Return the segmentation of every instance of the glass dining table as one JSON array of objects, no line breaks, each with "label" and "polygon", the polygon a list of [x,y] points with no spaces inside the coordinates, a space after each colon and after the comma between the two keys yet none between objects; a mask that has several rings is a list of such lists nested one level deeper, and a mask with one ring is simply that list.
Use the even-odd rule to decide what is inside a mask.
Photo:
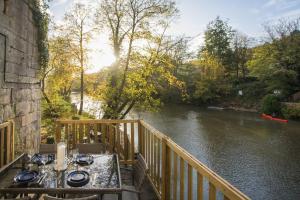
[{"label": "glass dining table", "polygon": [[[23,154],[6,166],[0,169],[0,198],[14,198],[19,195],[23,195],[34,194],[38,195],[45,194],[62,197],[72,196],[92,195],[96,194],[100,196],[107,194],[114,194],[118,195],[118,199],[121,200],[122,196],[120,169],[118,155],[114,154],[89,154],[90,162],[84,163],[80,163],[82,155],[74,154],[66,159],[67,163],[66,168],[63,170],[57,171],[55,161],[51,162],[43,162],[32,164],[32,159],[28,158],[27,154]],[[43,157],[50,158],[50,155],[37,155],[43,158]]]}]

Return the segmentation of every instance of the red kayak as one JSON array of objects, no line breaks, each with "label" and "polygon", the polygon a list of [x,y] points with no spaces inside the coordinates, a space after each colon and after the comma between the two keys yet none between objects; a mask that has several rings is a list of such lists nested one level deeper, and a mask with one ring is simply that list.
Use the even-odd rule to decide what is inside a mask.
[{"label": "red kayak", "polygon": [[264,114],[264,113],[260,116],[263,118],[275,121],[286,123],[289,121],[287,120],[273,117],[270,115]]}]

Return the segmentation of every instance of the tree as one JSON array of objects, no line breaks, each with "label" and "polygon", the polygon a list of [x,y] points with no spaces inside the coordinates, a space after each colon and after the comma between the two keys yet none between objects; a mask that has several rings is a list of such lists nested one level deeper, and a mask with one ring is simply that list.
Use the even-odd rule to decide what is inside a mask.
[{"label": "tree", "polygon": [[241,70],[242,78],[246,78],[247,68],[246,64],[249,59],[250,59],[251,55],[251,53],[249,49],[250,43],[250,39],[248,36],[238,32],[235,32],[233,39],[233,64],[236,71],[236,78],[239,79],[239,73]]},{"label": "tree", "polygon": [[118,111],[118,118],[124,118],[130,111],[134,106],[137,108],[141,108],[144,110],[155,110],[157,106],[161,104],[159,93],[161,87],[166,86],[171,86],[176,87],[181,90],[184,90],[184,86],[182,82],[177,79],[174,75],[174,70],[176,67],[173,62],[173,58],[170,56],[176,47],[178,41],[174,41],[167,38],[162,35],[157,36],[153,35],[148,41],[150,44],[141,51],[134,51],[132,54],[131,63],[131,67],[127,75],[127,83],[124,88],[122,102],[122,106]]},{"label": "tree", "polygon": [[[113,50],[116,57],[116,61],[111,70],[111,74],[109,86],[111,90],[107,93],[104,118],[118,118],[122,110],[125,109],[128,103],[125,96],[124,90],[126,86],[127,79],[134,49],[134,42],[137,40],[145,39],[150,31],[150,25],[157,25],[170,16],[174,16],[177,11],[174,2],[170,0],[115,0],[111,1],[105,0],[101,2],[97,16],[97,20],[101,25],[109,30],[111,38]],[[125,40],[127,44],[123,44]],[[124,48],[128,48],[125,51]]]},{"label": "tree", "polygon": [[73,43],[76,48],[72,49],[76,56],[76,59],[79,64],[80,70],[80,102],[79,115],[81,115],[83,110],[84,90],[84,72],[87,65],[87,45],[90,40],[92,36],[92,32],[94,31],[91,20],[92,13],[91,8],[85,5],[86,4],[77,3],[73,5],[70,11],[67,12],[64,17],[64,24],[61,28],[61,30],[69,40]]},{"label": "tree", "polygon": [[207,53],[212,56],[220,62],[226,69],[225,74],[229,75],[232,69],[232,59],[233,53],[231,47],[230,47],[233,36],[233,32],[232,27],[228,25],[228,22],[224,21],[219,17],[218,17],[213,21],[211,21],[208,25],[204,35],[204,46],[201,51],[200,54],[203,52]]},{"label": "tree", "polygon": [[266,82],[269,92],[273,92],[275,90],[280,90],[284,98],[288,96],[300,88],[299,82],[300,84],[300,43],[300,19],[290,20],[292,21],[280,20],[277,24],[265,26],[265,29],[269,36],[268,41],[264,44],[260,46],[253,49],[253,56],[251,60],[247,63],[251,74],[252,75],[259,78],[262,81]]},{"label": "tree", "polygon": [[79,69],[76,63],[76,57],[73,51],[74,47],[75,48],[68,38],[57,36],[50,38],[49,45],[50,58],[49,63],[49,70],[47,71],[46,88],[51,97],[55,99],[54,95],[55,96],[61,96],[64,100],[69,101],[72,87],[73,81],[79,71]]}]

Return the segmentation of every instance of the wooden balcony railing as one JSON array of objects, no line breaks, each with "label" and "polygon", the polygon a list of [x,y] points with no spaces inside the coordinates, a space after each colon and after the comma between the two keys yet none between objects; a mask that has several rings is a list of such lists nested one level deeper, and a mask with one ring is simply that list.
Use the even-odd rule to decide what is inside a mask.
[{"label": "wooden balcony railing", "polygon": [[[56,140],[57,142],[64,138],[68,143],[69,148],[73,148],[78,143],[87,142],[100,142],[108,144],[108,150],[119,154],[121,162],[127,164],[132,164],[134,161],[134,153],[140,152],[145,159],[149,167],[149,172],[148,177],[155,191],[160,199],[165,200],[173,199],[174,200],[180,199],[181,200],[186,199],[190,200],[195,199],[202,200],[204,196],[208,196],[210,200],[217,200],[217,193],[222,195],[224,200],[248,200],[249,198],[229,183],[215,173],[189,153],[178,145],[168,137],[158,131],[142,120],[58,120],[57,125]],[[208,182],[208,187],[204,186]],[[99,136],[97,133],[101,133]]]},{"label": "wooden balcony railing", "polygon": [[7,122],[0,124],[0,168],[12,161],[14,158],[14,122],[12,121],[8,121],[10,122]]},{"label": "wooden balcony railing", "polygon": [[107,144],[108,151],[118,153],[122,164],[130,164],[134,161],[135,145],[137,142],[133,141],[137,138],[138,120],[57,120],[56,142],[58,142],[62,139],[67,142],[67,146],[69,150],[75,148],[77,143],[103,143]]}]

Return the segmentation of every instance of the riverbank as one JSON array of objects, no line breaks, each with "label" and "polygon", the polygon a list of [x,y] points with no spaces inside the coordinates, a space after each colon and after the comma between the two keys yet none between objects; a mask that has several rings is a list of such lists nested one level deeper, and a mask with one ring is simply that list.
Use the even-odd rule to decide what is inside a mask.
[{"label": "riverbank", "polygon": [[240,107],[228,106],[230,107],[226,107],[223,109],[230,110],[239,111],[244,112],[259,113],[259,111],[257,109],[253,108],[246,108]]}]

